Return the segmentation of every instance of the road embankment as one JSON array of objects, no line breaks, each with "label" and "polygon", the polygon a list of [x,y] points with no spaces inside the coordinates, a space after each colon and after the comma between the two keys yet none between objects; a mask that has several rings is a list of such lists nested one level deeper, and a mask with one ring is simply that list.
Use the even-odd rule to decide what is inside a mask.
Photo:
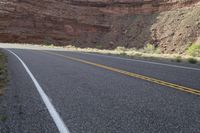
[{"label": "road embankment", "polygon": [[6,61],[6,57],[2,51],[1,49],[0,51],[0,96],[3,95],[4,91],[4,88],[6,84],[7,80],[7,76]]}]

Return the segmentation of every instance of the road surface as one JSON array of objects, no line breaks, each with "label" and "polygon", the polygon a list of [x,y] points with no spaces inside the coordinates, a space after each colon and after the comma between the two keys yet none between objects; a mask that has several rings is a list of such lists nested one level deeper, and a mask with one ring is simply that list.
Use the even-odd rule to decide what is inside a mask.
[{"label": "road surface", "polygon": [[5,97],[7,101],[8,111],[7,110],[8,119],[5,127],[0,130],[1,132],[24,133],[22,132],[37,133],[57,133],[62,132],[59,128],[60,124],[56,125],[55,115],[50,113],[50,110],[42,97],[29,73],[25,69],[22,63],[16,56],[16,54],[27,67],[48,98],[59,117],[58,119],[65,125],[67,130],[71,133],[164,133],[200,133],[200,66],[184,65],[184,67],[174,63],[161,63],[141,61],[111,56],[56,50],[26,49],[24,45],[20,48],[10,46],[6,47],[5,45],[1,44],[8,58],[8,66],[10,82],[7,88]]}]

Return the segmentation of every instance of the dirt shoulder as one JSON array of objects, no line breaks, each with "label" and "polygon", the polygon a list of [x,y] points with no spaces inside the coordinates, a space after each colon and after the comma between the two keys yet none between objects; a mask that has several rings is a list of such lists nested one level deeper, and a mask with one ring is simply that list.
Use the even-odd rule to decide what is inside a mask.
[{"label": "dirt shoulder", "polygon": [[7,76],[6,61],[6,57],[2,51],[1,49],[0,52],[0,96],[3,95],[4,91],[4,88],[7,81]]},{"label": "dirt shoulder", "polygon": [[7,119],[8,116],[6,114],[7,111],[6,110],[7,105],[6,102],[7,100],[5,98],[5,89],[7,81],[7,59],[5,55],[1,49],[0,50],[0,132],[8,132],[4,129],[5,125],[6,124],[4,124]]}]

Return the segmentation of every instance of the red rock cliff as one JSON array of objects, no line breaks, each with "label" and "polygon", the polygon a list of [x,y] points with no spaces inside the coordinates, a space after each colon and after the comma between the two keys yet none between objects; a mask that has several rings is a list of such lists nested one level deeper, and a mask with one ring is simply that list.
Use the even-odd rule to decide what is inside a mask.
[{"label": "red rock cliff", "polygon": [[156,22],[160,12],[164,12],[173,10],[177,10],[177,8],[183,8],[196,5],[200,0],[0,0],[0,42],[41,43],[47,43],[45,44],[53,43],[57,45],[64,45],[73,44],[82,47],[91,46],[89,47],[108,48],[115,48],[116,46],[135,47],[141,47],[150,41],[158,45],[163,45],[159,37],[155,37],[157,32],[159,32],[156,26],[152,32],[152,25]]}]

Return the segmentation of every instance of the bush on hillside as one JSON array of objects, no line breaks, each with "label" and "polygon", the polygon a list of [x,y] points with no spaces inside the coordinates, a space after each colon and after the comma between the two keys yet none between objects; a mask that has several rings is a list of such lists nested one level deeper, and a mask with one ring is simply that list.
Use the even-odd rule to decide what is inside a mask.
[{"label": "bush on hillside", "polygon": [[192,64],[196,64],[198,61],[197,60],[193,58],[189,58],[188,61],[188,62]]},{"label": "bush on hillside", "polygon": [[187,52],[188,54],[195,57],[196,56],[200,57],[200,45],[197,44],[193,44],[188,48]]},{"label": "bush on hillside", "polygon": [[160,54],[160,49],[155,47],[153,44],[148,43],[144,48],[143,51],[144,53],[155,54]]}]

